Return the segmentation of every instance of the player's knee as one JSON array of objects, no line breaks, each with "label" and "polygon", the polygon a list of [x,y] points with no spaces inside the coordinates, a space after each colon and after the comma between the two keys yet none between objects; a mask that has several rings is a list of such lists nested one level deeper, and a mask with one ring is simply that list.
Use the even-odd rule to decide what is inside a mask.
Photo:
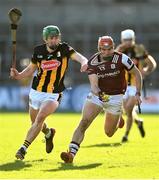
[{"label": "player's knee", "polygon": [[114,135],[114,131],[112,131],[105,129],[105,133],[108,137],[112,137]]}]

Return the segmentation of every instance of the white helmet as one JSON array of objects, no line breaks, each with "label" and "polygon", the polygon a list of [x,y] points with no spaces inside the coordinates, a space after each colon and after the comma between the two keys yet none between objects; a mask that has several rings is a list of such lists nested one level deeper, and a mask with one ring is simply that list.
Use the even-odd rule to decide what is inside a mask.
[{"label": "white helmet", "polygon": [[123,40],[130,39],[135,40],[135,32],[134,31],[130,29],[127,29],[121,32],[121,40]]}]

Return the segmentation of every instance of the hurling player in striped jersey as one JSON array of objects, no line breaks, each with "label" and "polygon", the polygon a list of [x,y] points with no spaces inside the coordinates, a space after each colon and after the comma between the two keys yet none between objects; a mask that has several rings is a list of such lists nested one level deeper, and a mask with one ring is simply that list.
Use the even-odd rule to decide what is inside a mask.
[{"label": "hurling player in striped jersey", "polygon": [[[131,29],[127,29],[121,32],[121,42],[122,43],[117,46],[116,50],[121,52],[129,56],[133,61],[136,66],[137,66],[141,73],[143,78],[143,82],[145,82],[145,77],[152,73],[156,68],[156,62],[154,58],[150,55],[146,49],[143,44],[140,44],[136,43],[136,41],[135,32]],[[126,72],[126,80],[128,85],[125,94],[123,98],[124,109],[126,114],[127,119],[126,124],[126,130],[124,135],[122,138],[122,142],[127,142],[128,140],[128,136],[132,126],[133,122],[134,121],[137,125],[138,128],[141,135],[141,137],[145,137],[145,130],[143,124],[143,119],[142,119],[137,115],[135,103],[135,96],[136,92],[135,83],[136,85],[135,79],[135,75],[130,72]],[[145,88],[143,85],[143,92],[145,92]],[[144,93],[144,97],[146,96]]]},{"label": "hurling player in striped jersey", "polygon": [[50,115],[55,112],[59,105],[62,94],[65,88],[64,81],[65,74],[68,67],[69,59],[79,62],[81,65],[81,72],[85,72],[88,66],[87,64],[88,60],[82,55],[76,51],[70,46],[66,43],[61,41],[61,35],[60,31],[58,27],[53,25],[50,25],[43,28],[43,36],[44,44],[39,45],[35,47],[32,58],[30,63],[22,72],[18,72],[15,68],[11,68],[10,76],[15,79],[19,80],[33,75],[36,70],[36,73],[33,79],[32,83],[32,87],[30,91],[29,98],[29,109],[30,117],[32,124],[27,133],[24,142],[20,147],[15,155],[17,159],[23,160],[26,154],[27,149],[30,145],[35,139],[41,131],[45,134],[46,144],[46,152],[49,153],[53,150],[53,138],[55,134],[55,128],[48,128],[44,120]]}]

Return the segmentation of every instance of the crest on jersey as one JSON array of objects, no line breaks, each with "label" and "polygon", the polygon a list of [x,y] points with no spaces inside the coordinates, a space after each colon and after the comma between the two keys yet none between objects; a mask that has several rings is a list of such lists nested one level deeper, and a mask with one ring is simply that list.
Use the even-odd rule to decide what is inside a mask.
[{"label": "crest on jersey", "polygon": [[111,64],[111,69],[115,69],[116,68],[115,64]]},{"label": "crest on jersey", "polygon": [[42,61],[41,66],[41,68],[44,70],[48,70],[46,71],[51,70],[56,70],[60,65],[62,63],[56,60],[50,60],[48,61]]}]

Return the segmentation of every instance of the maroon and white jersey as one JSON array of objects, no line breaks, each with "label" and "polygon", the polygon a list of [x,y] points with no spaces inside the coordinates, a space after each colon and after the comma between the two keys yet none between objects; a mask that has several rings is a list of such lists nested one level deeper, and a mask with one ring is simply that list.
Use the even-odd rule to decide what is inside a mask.
[{"label": "maroon and white jersey", "polygon": [[122,53],[118,52],[114,52],[114,55],[113,55],[111,60],[107,61],[101,61],[99,52],[97,53],[91,57],[91,58],[88,62],[88,75],[95,74],[98,76],[98,85],[101,91],[107,93],[105,94],[111,95],[124,94],[127,86],[125,76],[125,70],[129,71],[130,70],[134,67],[134,64],[132,60],[126,55]]}]

